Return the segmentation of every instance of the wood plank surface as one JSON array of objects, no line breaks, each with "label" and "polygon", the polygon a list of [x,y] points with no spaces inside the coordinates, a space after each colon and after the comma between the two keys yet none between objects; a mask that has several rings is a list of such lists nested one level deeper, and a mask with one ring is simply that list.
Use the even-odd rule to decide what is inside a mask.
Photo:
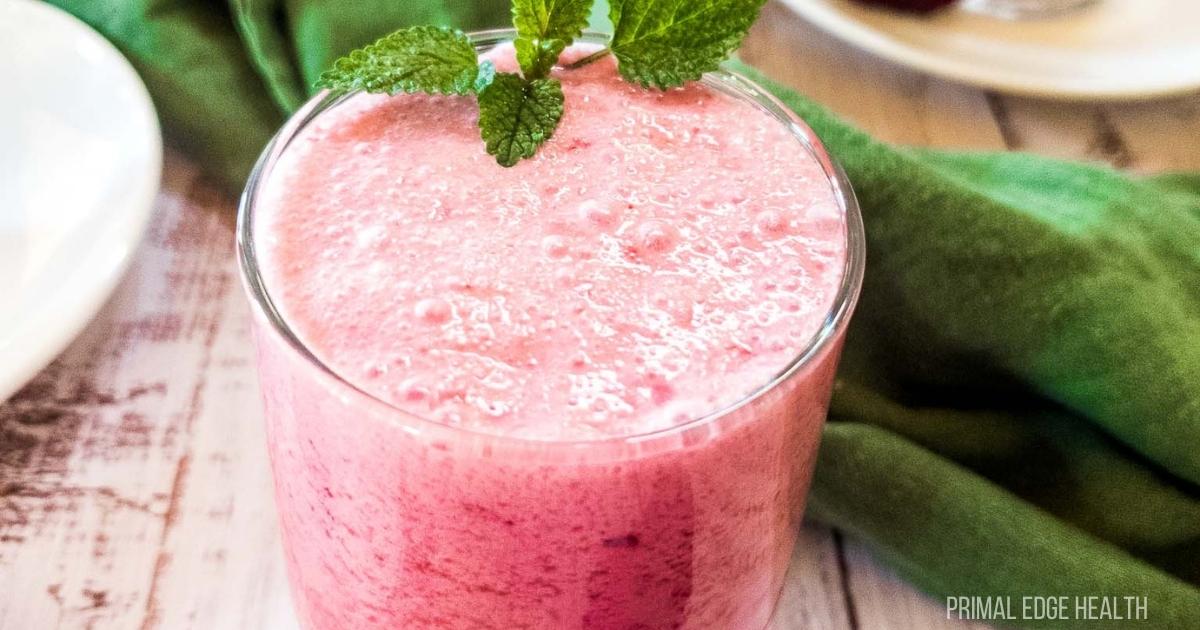
[{"label": "wood plank surface", "polygon": [[[278,541],[245,300],[238,285],[233,252],[234,202],[205,181],[199,167],[176,154],[169,154],[154,221],[126,277],[90,327],[50,366],[0,408],[0,628],[7,630],[243,630],[295,630]],[[1200,96],[1137,104],[1067,104],[995,94],[921,75],[867,55],[813,28],[778,3],[770,3],[741,54],[773,78],[798,89],[881,138],[897,143],[973,149],[1012,149],[1110,164],[1142,172],[1200,168],[1200,150],[1188,139],[1200,136]],[[946,620],[943,604],[915,590],[876,562],[861,544],[815,524],[803,530],[781,604],[770,630],[878,629],[893,630],[980,628],[985,626]]]}]

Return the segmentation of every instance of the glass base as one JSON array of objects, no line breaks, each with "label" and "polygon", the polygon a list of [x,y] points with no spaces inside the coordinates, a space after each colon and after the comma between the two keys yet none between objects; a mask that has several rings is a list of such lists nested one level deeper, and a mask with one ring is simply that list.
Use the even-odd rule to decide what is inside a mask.
[{"label": "glass base", "polygon": [[1098,3],[1101,0],[964,0],[961,6],[964,10],[972,12],[1010,20],[1020,20],[1041,19],[1058,17],[1087,8]]}]

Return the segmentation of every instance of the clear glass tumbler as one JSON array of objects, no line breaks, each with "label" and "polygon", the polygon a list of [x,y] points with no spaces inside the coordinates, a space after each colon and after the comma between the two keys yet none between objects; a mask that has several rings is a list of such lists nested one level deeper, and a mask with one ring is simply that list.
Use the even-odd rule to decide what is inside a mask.
[{"label": "clear glass tumbler", "polygon": [[[787,126],[820,163],[844,211],[847,256],[840,289],[818,334],[774,379],[735,404],[673,428],[639,435],[587,441],[537,441],[479,433],[416,417],[362,391],[316,358],[280,314],[257,266],[255,206],[276,162],[303,129],[346,98],[319,94],[290,119],[262,154],[242,198],[237,235],[242,277],[251,302],[270,452],[290,580],[301,620],[308,630],[378,629],[561,630],[691,629],[761,630],[773,612],[794,545],[845,330],[860,289],[864,259],[864,236],[859,212],[848,182],[810,129],[766,92],[738,75],[716,71],[703,79],[710,87],[758,106]],[[512,37],[511,31],[489,31],[471,35],[481,53]]]},{"label": "clear glass tumbler", "polygon": [[1056,17],[1070,13],[1098,3],[1102,0],[964,0],[962,7],[966,10],[1007,19],[1036,19]]}]

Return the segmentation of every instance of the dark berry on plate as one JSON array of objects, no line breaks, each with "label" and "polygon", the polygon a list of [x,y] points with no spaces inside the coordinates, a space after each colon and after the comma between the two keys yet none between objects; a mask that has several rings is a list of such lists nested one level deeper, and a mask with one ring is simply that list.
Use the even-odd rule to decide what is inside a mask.
[{"label": "dark berry on plate", "polygon": [[896,10],[917,13],[930,13],[944,8],[957,2],[957,0],[853,0],[860,4],[884,7]]}]

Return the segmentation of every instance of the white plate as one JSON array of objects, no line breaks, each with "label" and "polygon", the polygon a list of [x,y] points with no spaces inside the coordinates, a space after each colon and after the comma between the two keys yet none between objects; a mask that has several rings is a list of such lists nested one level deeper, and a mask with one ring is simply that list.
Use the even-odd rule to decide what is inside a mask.
[{"label": "white plate", "polygon": [[943,77],[998,90],[1046,97],[1080,99],[1137,99],[1200,90],[1200,0],[1101,0],[1097,5],[1060,17],[1041,20],[1008,21],[953,8],[926,18],[854,4],[846,0],[783,0],[786,4],[824,30],[880,56]]},{"label": "white plate", "polygon": [[162,144],[156,116],[148,94],[135,71],[113,46],[81,22],[54,7],[31,0],[0,0],[0,179],[0,401],[8,397],[65,348],[91,318],[114,287],[136,247],[150,215],[161,174]]}]

